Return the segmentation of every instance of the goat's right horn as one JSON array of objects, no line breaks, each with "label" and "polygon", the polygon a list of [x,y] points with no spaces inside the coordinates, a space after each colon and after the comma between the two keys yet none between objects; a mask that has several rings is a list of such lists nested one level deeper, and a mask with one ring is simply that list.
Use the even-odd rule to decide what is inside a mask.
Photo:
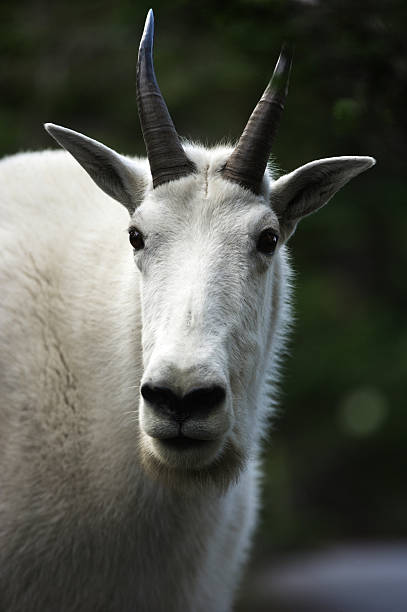
[{"label": "goat's right horn", "polygon": [[153,12],[150,8],[147,16],[144,30],[139,50],[137,69],[137,99],[139,116],[152,176],[154,188],[169,181],[177,179],[195,172],[195,166],[192,161],[187,158],[157,83],[154,71],[152,51],[153,50],[154,22]]}]

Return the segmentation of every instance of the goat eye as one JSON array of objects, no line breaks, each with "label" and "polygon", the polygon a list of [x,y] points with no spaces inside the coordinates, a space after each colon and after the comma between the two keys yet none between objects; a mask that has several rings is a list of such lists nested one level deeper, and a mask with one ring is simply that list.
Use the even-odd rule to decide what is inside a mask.
[{"label": "goat eye", "polygon": [[144,240],[143,236],[141,232],[135,228],[131,228],[129,231],[129,239],[130,243],[135,250],[139,250],[143,249],[144,245]]},{"label": "goat eye", "polygon": [[256,245],[257,250],[264,254],[271,255],[274,251],[276,247],[278,240],[278,236],[275,231],[270,228],[267,228],[261,232]]}]

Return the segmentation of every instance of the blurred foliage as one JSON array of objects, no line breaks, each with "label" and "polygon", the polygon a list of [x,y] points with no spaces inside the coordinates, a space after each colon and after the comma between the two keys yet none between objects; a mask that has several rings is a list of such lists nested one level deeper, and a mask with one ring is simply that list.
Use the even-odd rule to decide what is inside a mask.
[{"label": "blurred foliage", "polygon": [[[407,313],[406,271],[407,267],[406,121],[405,104],[407,61],[404,51],[407,5],[404,0],[354,2],[350,0],[224,0],[223,4],[209,0],[155,0],[156,34],[155,60],[158,79],[180,134],[207,143],[237,138],[269,77],[283,40],[295,41],[296,54],[289,98],[274,155],[285,172],[314,158],[348,154],[375,155],[379,164],[346,187],[327,208],[303,222],[291,244],[297,274],[295,304],[297,322],[285,368],[280,411],[264,453],[266,468],[262,522],[256,543],[259,555],[347,538],[407,537],[406,447]],[[143,0],[83,0],[76,2],[21,0],[0,6],[0,153],[54,146],[41,127],[48,120],[82,131],[125,153],[145,154],[136,112],[134,80],[138,44],[149,4]]]}]

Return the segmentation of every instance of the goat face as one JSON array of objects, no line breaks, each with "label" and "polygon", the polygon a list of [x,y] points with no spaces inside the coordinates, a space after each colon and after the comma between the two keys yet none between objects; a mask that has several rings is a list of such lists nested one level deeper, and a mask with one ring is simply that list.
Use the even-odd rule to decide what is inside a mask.
[{"label": "goat face", "polygon": [[270,337],[273,269],[278,253],[279,222],[266,200],[224,180],[218,173],[228,155],[223,150],[211,155],[205,150],[190,150],[189,155],[198,170],[192,175],[150,191],[131,219],[129,237],[136,236],[134,258],[140,271],[143,320],[142,329],[144,372],[141,383],[140,426],[145,453],[152,459],[178,470],[207,471],[214,464],[219,470],[223,460],[237,471],[247,456],[257,421],[255,391],[265,361],[266,339]]}]

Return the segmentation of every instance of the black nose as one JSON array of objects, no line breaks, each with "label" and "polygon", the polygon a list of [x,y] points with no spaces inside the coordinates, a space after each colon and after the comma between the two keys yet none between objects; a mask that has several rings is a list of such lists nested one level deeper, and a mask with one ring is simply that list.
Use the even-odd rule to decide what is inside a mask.
[{"label": "black nose", "polygon": [[184,395],[181,396],[168,387],[144,383],[141,388],[141,394],[146,401],[150,404],[158,411],[166,414],[178,421],[183,421],[192,414],[205,414],[218,406],[224,401],[226,394],[225,388],[220,385],[213,385],[205,387],[194,388]]}]

